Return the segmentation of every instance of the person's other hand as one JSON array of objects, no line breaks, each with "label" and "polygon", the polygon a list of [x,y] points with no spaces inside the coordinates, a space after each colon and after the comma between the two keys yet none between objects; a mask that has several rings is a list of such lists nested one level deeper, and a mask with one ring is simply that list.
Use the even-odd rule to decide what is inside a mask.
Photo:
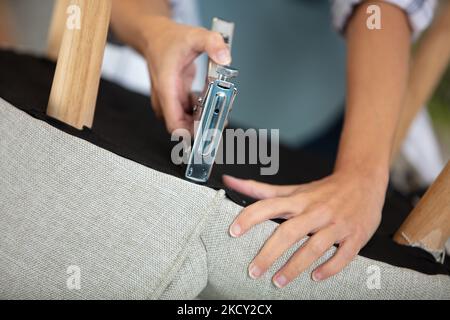
[{"label": "person's other hand", "polygon": [[256,225],[270,219],[283,218],[288,220],[280,225],[267,241],[249,267],[249,274],[254,279],[260,278],[271,266],[279,258],[291,247],[307,236],[312,235],[292,256],[289,260],[273,277],[273,282],[277,287],[282,288],[292,281],[335,244],[339,246],[333,257],[313,271],[312,278],[316,281],[324,280],[343,270],[353,259],[373,235],[380,223],[388,179],[358,174],[354,172],[337,172],[325,179],[304,185],[276,186],[224,176],[224,182],[226,186],[260,201],[244,209],[229,228],[231,236],[240,237]]},{"label": "person's other hand", "polygon": [[231,63],[231,55],[228,47],[219,33],[209,31],[203,28],[193,27],[179,24],[165,17],[153,17],[148,27],[146,50],[144,54],[147,60],[151,77],[152,89],[152,106],[157,116],[163,118],[169,132],[182,128],[192,131],[193,127],[192,109],[195,102],[191,90],[192,85],[196,72],[194,61],[201,54],[206,52],[211,59],[219,64],[226,65]]}]

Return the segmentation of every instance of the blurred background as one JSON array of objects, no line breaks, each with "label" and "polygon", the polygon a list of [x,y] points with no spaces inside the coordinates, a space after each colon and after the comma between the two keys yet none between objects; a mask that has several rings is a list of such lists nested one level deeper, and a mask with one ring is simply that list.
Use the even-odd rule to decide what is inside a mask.
[{"label": "blurred background", "polygon": [[[233,65],[241,71],[238,81],[239,93],[232,117],[234,123],[243,127],[266,128],[280,128],[282,142],[294,148],[310,148],[315,152],[318,144],[331,155],[335,150],[323,136],[338,138],[345,102],[345,43],[332,27],[328,0],[255,0],[251,1],[231,0],[223,1],[207,0],[189,1],[189,6],[197,15],[196,23],[209,27],[213,17],[217,16],[237,23],[233,48]],[[396,167],[396,179],[402,184],[427,185],[433,180],[450,156],[450,68],[445,75],[428,107],[428,114],[422,113],[422,127],[430,118],[434,131],[432,137],[441,150],[423,163],[423,159],[400,158]],[[41,55],[45,54],[48,31],[54,0],[0,0],[0,43]],[[425,150],[430,141],[425,139],[417,150]],[[139,65],[140,72],[146,72],[145,66]],[[414,167],[419,174],[413,175]],[[313,145],[311,141],[320,142]]]},{"label": "blurred background", "polygon": [[428,108],[432,118],[434,127],[437,133],[438,138],[440,142],[445,159],[450,159],[450,68],[448,68],[434,96],[430,102]]}]

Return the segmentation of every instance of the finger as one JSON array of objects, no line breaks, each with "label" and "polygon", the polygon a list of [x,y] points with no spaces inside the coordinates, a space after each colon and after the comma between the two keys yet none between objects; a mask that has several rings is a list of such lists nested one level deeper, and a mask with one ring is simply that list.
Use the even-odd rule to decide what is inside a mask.
[{"label": "finger", "polygon": [[191,116],[177,112],[170,112],[172,111],[166,109],[162,109],[162,111],[167,131],[170,133],[172,133],[177,130],[181,129],[185,129],[191,132],[192,130],[192,121],[193,121]]},{"label": "finger", "polygon": [[155,80],[150,74],[151,82],[151,92],[150,96],[151,106],[153,110],[155,115],[158,119],[162,119],[162,115],[160,102],[158,97],[159,95]]},{"label": "finger", "polygon": [[183,88],[182,93],[181,99],[182,97],[182,105],[185,112],[191,114],[194,105],[191,98],[192,86],[195,77],[196,71],[196,69],[195,64],[191,63],[193,64],[188,65],[184,71],[183,70],[182,79],[182,84]]},{"label": "finger", "polygon": [[279,258],[291,247],[306,236],[312,230],[321,226],[322,222],[314,216],[310,214],[305,214],[292,219],[285,222],[278,227],[270,238],[266,242],[261,250],[249,266],[249,276],[255,279],[261,277],[273,264]]},{"label": "finger", "polygon": [[230,235],[234,237],[238,237],[244,234],[254,226],[270,219],[280,218],[280,217],[293,212],[295,210],[301,210],[301,204],[297,203],[294,205],[288,198],[275,198],[271,199],[267,199],[259,201],[252,205],[242,210],[231,226],[230,229]]},{"label": "finger", "polygon": [[321,257],[327,250],[333,246],[337,238],[337,234],[335,228],[329,227],[313,235],[289,260],[284,267],[280,269],[273,278],[274,284],[279,288],[283,288],[297,277],[309,267],[310,267],[312,263]]},{"label": "finger", "polygon": [[185,129],[191,131],[192,127],[192,117],[189,116],[174,110],[172,113],[171,111],[166,109],[162,109],[162,112],[166,127],[168,132],[171,133],[179,129]]},{"label": "finger", "polygon": [[167,130],[171,133],[176,130],[181,128],[189,130],[191,126],[192,118],[190,115],[185,112],[180,100],[177,94],[176,90],[174,90],[173,85],[175,81],[166,80],[162,82],[161,96],[160,94],[159,98],[162,105],[161,111],[163,115]]},{"label": "finger", "polygon": [[314,271],[312,276],[313,280],[317,281],[321,281],[329,278],[335,275],[344,269],[357,255],[361,248],[360,243],[356,240],[350,240],[350,239],[341,243],[339,247],[333,257]]},{"label": "finger", "polygon": [[289,186],[282,186],[272,185],[251,180],[245,180],[225,175],[224,174],[223,179],[224,184],[231,189],[255,199],[266,199],[270,198],[288,196],[298,187],[293,185]]},{"label": "finger", "polygon": [[195,136],[195,128],[196,130],[195,124],[196,126],[195,121],[199,121],[198,114],[194,112],[194,105],[195,107],[198,103],[199,98],[199,94],[194,92],[191,92],[189,95],[190,103],[192,107],[187,113],[191,118],[192,119],[191,122],[189,129],[191,136]]},{"label": "finger", "polygon": [[195,50],[200,53],[206,52],[211,59],[215,62],[222,65],[229,65],[231,62],[231,55],[230,50],[228,46],[225,42],[223,38],[219,33],[210,31],[205,29],[196,29],[196,30],[191,38],[192,44]]},{"label": "finger", "polygon": [[190,97],[191,103],[193,106],[199,103],[199,99],[201,95],[201,93],[195,91],[190,93]]},{"label": "finger", "polygon": [[151,94],[151,105],[155,115],[158,119],[162,119],[162,114],[160,104],[158,97],[157,91],[154,87]]}]

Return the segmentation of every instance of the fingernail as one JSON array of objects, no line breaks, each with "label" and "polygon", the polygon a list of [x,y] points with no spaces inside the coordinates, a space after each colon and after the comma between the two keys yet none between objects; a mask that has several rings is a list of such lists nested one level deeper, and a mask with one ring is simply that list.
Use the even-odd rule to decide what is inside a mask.
[{"label": "fingernail", "polygon": [[256,265],[252,263],[249,267],[249,276],[253,279],[255,280],[261,277],[262,273],[262,270]]},{"label": "fingernail", "polygon": [[286,277],[282,275],[279,275],[275,277],[274,282],[275,286],[281,289],[285,287],[287,285],[288,281]]},{"label": "fingernail", "polygon": [[216,56],[217,62],[223,65],[226,65],[231,63],[231,58],[230,53],[228,49],[224,49],[220,51],[219,51]]},{"label": "fingernail", "polygon": [[241,227],[237,224],[233,224],[230,228],[230,230],[229,232],[231,236],[235,238],[239,237],[242,231]]},{"label": "fingernail", "polygon": [[318,282],[322,280],[323,278],[323,276],[318,272],[314,272],[312,275],[312,277],[313,281]]}]

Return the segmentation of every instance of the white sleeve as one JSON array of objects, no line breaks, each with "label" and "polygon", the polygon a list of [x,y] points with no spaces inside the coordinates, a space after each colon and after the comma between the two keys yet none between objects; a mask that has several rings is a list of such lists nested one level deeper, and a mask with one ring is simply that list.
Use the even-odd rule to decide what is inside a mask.
[{"label": "white sleeve", "polygon": [[[433,18],[437,0],[383,0],[386,2],[398,6],[406,12],[408,16],[410,25],[413,32],[413,38],[416,39],[430,24]],[[348,22],[348,20],[351,16],[355,7],[363,1],[361,0],[331,0],[332,7],[333,25],[338,31],[343,32]]]}]

